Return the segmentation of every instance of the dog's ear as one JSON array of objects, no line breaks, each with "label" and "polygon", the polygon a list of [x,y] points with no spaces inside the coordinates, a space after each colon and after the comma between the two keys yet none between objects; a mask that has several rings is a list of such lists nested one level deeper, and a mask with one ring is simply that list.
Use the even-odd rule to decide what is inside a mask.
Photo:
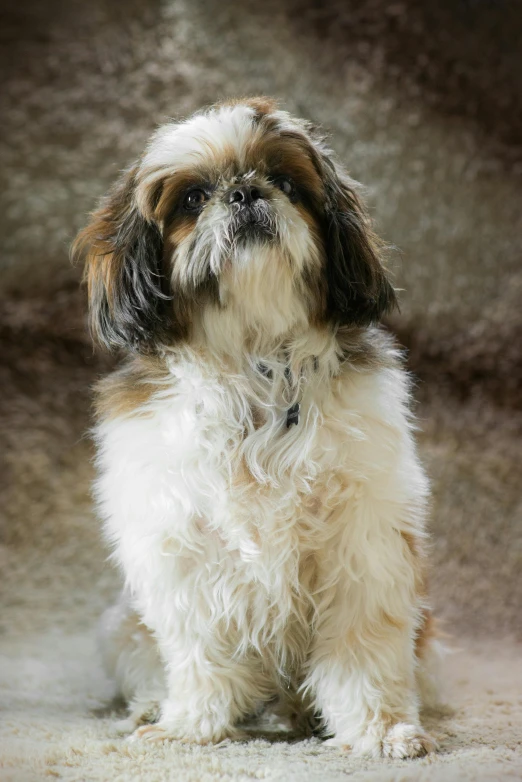
[{"label": "dog's ear", "polygon": [[369,217],[356,190],[356,185],[329,156],[323,155],[323,179],[325,190],[325,232],[327,299],[327,318],[338,323],[366,325],[377,321],[397,305],[395,292],[389,280],[381,259],[382,245],[371,229]]},{"label": "dog's ear", "polygon": [[163,239],[158,225],[140,211],[135,199],[136,167],[127,171],[111,190],[94,213],[90,222],[79,234],[73,245],[72,252],[73,258],[85,257],[84,278],[87,282],[91,331],[94,339],[107,348],[125,347],[142,352],[150,351],[168,326],[169,312],[169,288],[167,279],[163,272]]}]

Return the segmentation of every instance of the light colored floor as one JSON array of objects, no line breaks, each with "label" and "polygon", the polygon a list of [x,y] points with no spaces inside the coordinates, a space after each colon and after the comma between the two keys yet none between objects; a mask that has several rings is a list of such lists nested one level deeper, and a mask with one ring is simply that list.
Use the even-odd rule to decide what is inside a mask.
[{"label": "light colored floor", "polygon": [[3,782],[29,782],[48,779],[101,782],[131,780],[194,782],[268,780],[333,782],[350,776],[355,780],[442,782],[449,780],[522,780],[522,647],[507,643],[486,645],[468,642],[445,660],[446,697],[452,707],[446,714],[430,715],[424,721],[440,742],[440,753],[418,761],[364,761],[322,746],[320,739],[292,742],[254,738],[247,743],[226,743],[215,748],[176,744],[152,745],[111,738],[111,723],[115,716],[107,710],[105,700],[109,687],[102,674],[94,649],[92,632],[80,634],[47,634],[4,637],[0,666],[0,700],[2,704],[0,777]]}]

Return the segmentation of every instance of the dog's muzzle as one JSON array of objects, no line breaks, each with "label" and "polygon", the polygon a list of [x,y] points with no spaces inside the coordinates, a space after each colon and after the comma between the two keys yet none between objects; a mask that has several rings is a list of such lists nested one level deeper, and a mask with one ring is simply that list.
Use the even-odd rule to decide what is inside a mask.
[{"label": "dog's muzzle", "polygon": [[225,202],[229,204],[232,212],[232,229],[235,235],[247,239],[266,239],[274,236],[275,232],[269,206],[260,188],[254,185],[245,184],[233,186],[225,195]]}]

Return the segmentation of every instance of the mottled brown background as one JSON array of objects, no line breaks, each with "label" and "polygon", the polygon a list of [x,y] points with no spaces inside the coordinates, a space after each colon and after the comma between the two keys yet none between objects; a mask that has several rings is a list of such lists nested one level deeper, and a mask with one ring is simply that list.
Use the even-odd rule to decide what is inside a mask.
[{"label": "mottled brown background", "polygon": [[118,171],[137,155],[156,123],[229,95],[263,93],[277,96],[289,110],[323,124],[332,132],[332,143],[356,178],[365,183],[378,230],[395,247],[394,271],[403,304],[390,324],[409,351],[409,365],[418,378],[417,393],[422,455],[433,482],[433,601],[456,635],[522,637],[521,390],[522,271],[519,254],[522,195],[521,5],[516,2],[460,1],[418,2],[289,0],[160,2],[156,0],[39,2],[6,5],[0,30],[2,82],[0,105],[2,144],[0,154],[1,430],[4,465],[1,470],[3,624],[11,632],[57,627],[70,630],[90,625],[118,582],[107,563],[89,500],[92,450],[87,436],[91,384],[110,364],[109,358],[94,354],[84,328],[84,294],[78,287],[80,272],[68,263],[68,243]]}]

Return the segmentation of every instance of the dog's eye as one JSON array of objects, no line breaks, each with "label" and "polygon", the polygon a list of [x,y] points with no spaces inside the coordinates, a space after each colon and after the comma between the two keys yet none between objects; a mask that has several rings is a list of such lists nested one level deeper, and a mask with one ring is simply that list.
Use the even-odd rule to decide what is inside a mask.
[{"label": "dog's eye", "polygon": [[274,179],[274,185],[277,187],[286,195],[292,200],[296,195],[296,189],[291,179],[287,177],[282,176]]},{"label": "dog's eye", "polygon": [[195,188],[188,193],[187,194],[184,199],[183,206],[185,210],[194,212],[199,210],[208,199],[207,193],[203,190],[199,188]]}]

